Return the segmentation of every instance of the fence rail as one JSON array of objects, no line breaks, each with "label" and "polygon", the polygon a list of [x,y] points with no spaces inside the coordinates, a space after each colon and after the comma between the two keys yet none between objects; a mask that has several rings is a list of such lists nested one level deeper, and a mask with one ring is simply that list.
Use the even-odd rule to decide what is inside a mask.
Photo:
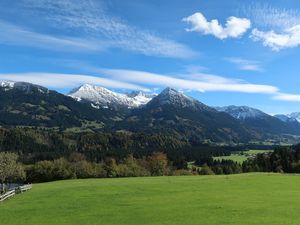
[{"label": "fence rail", "polygon": [[0,202],[1,202],[15,195],[16,194],[15,190],[11,190],[13,191],[9,191],[4,194],[5,195],[0,195]]},{"label": "fence rail", "polygon": [[15,195],[29,190],[32,189],[32,185],[22,185],[24,186],[20,186],[16,188],[13,190],[9,191],[2,195],[0,195],[0,202],[2,202],[7,199],[14,196]]},{"label": "fence rail", "polygon": [[15,189],[17,190],[21,193],[29,190],[32,189],[32,185],[22,185],[24,186],[20,186],[17,188]]}]

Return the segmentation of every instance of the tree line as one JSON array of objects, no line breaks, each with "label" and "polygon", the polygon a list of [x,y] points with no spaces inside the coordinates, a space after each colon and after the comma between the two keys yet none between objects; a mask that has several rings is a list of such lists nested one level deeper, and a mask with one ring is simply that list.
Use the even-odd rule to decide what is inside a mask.
[{"label": "tree line", "polygon": [[189,140],[179,140],[171,136],[166,136],[158,134],[147,134],[139,133],[131,134],[119,132],[115,133],[74,133],[56,132],[45,129],[16,128],[14,129],[0,129],[0,183],[21,182],[42,182],[65,179],[88,178],[121,177],[176,175],[198,175],[221,174],[230,174],[248,172],[275,172],[296,173],[300,172],[300,145],[276,148],[274,152],[265,154],[259,154],[241,164],[230,160],[215,161],[212,157],[230,155],[232,151],[241,151],[242,148],[226,146],[214,146],[203,144],[190,145]]}]

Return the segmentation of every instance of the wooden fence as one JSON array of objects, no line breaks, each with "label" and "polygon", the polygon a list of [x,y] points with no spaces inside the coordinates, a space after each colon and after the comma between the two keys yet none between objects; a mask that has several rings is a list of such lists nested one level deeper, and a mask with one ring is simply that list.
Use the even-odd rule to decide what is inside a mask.
[{"label": "wooden fence", "polygon": [[17,187],[15,190],[17,193],[21,193],[29,190],[32,189],[32,185],[31,184],[29,185],[25,185]]},{"label": "wooden fence", "polygon": [[0,202],[1,202],[15,195],[16,193],[16,191],[14,190],[12,190],[7,192],[3,195],[0,195]]},{"label": "wooden fence", "polygon": [[20,186],[16,188],[13,190],[9,191],[2,195],[0,195],[0,202],[2,202],[7,199],[14,196],[15,195],[26,191],[32,189],[32,185],[22,185],[24,186]]}]

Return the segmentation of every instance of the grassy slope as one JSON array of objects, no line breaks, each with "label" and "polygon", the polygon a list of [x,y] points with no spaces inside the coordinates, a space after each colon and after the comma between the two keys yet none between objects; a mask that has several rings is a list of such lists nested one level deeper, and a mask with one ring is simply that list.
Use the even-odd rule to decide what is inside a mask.
[{"label": "grassy slope", "polygon": [[248,157],[244,155],[236,154],[232,154],[229,156],[224,156],[214,157],[214,160],[231,160],[237,162],[241,164],[248,159]]},{"label": "grassy slope", "polygon": [[163,177],[112,179],[71,180],[34,185],[33,190],[15,197],[0,205],[0,223],[4,225],[108,225],[198,225],[224,225],[228,224],[237,225],[245,224],[258,225],[289,225],[300,224],[299,212],[300,208],[300,176],[268,174],[243,174],[245,175],[217,176]]},{"label": "grassy slope", "polygon": [[239,153],[241,152],[232,154],[229,156],[224,156],[214,157],[214,160],[231,160],[242,164],[245,161],[250,157],[254,157],[255,155],[265,153],[271,152],[274,150],[247,150],[249,151],[244,151],[243,154]]}]

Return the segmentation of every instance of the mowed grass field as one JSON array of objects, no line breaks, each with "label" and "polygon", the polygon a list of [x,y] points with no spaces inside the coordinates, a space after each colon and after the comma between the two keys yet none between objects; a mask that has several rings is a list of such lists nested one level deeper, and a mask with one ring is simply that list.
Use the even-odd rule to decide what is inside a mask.
[{"label": "mowed grass field", "polygon": [[0,225],[7,225],[224,225],[228,224],[235,225],[300,225],[300,176],[296,175],[264,174],[240,174],[242,175],[218,176],[155,177],[137,178],[103,179],[74,180],[54,182],[34,185],[32,190],[26,193],[20,194],[0,205]]}]

